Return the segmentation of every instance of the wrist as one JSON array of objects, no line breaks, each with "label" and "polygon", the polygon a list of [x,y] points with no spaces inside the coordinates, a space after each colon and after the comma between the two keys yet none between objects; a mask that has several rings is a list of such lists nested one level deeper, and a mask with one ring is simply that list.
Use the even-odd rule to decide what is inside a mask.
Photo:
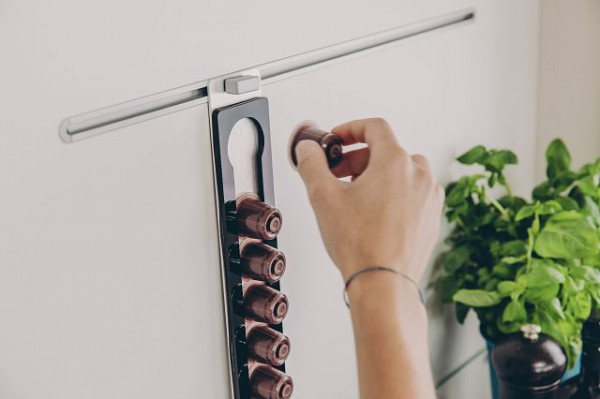
[{"label": "wrist", "polygon": [[344,280],[345,281],[354,274],[360,271],[371,267],[378,266],[388,267],[392,269],[407,275],[412,279],[416,281],[420,279],[418,271],[424,269],[424,267],[420,267],[420,265],[412,260],[397,257],[393,258],[386,256],[380,259],[380,257],[372,258],[374,259],[366,258],[356,259],[352,261],[348,261],[336,262]]},{"label": "wrist", "polygon": [[356,276],[347,287],[347,294],[350,304],[363,304],[367,304],[371,302],[381,305],[392,306],[399,305],[405,308],[418,308],[425,311],[424,305],[421,301],[420,292],[418,287],[414,282],[403,276],[383,270],[382,271],[376,270]]}]

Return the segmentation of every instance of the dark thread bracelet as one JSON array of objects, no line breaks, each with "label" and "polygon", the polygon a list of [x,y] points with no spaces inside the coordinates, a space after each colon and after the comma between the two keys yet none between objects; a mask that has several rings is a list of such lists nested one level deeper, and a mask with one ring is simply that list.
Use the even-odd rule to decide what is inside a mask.
[{"label": "dark thread bracelet", "polygon": [[425,307],[425,300],[424,295],[421,289],[415,280],[406,274],[395,269],[389,267],[381,266],[373,266],[362,269],[354,273],[346,279],[344,286],[344,290],[343,294],[344,300],[349,309],[348,288],[351,282],[359,276],[366,273],[376,271],[384,271],[391,272],[399,276],[404,278],[414,285],[418,292],[420,301]]}]

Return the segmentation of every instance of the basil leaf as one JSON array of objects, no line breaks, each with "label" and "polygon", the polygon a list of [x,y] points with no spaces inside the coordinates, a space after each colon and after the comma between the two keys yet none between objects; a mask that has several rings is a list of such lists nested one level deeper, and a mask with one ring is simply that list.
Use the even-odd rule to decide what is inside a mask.
[{"label": "basil leaf", "polygon": [[539,311],[539,319],[540,325],[542,329],[542,333],[544,333],[551,336],[564,346],[567,340],[566,339],[560,330],[558,324],[555,320],[551,315],[544,311]]},{"label": "basil leaf", "polygon": [[[582,263],[586,265],[588,265],[596,267],[600,267],[600,256],[598,256],[594,257],[586,258],[582,259]],[[600,230],[599,233],[600,235]]]},{"label": "basil leaf", "polygon": [[565,190],[571,186],[580,176],[572,171],[565,171],[558,175],[555,179],[550,182],[555,191],[559,193]]},{"label": "basil leaf", "polygon": [[513,195],[508,196],[508,195],[500,198],[498,201],[501,205],[512,210],[513,212],[517,212],[523,207],[527,205],[527,203],[523,198]]},{"label": "basil leaf", "polygon": [[597,196],[598,192],[598,186],[595,182],[593,176],[589,176],[579,181],[578,186],[582,193],[589,196]]},{"label": "basil leaf", "polygon": [[457,321],[461,324],[463,324],[467,316],[469,311],[471,308],[460,303],[456,303],[455,306],[455,312],[457,319]]},{"label": "basil leaf", "polygon": [[524,241],[520,240],[514,240],[503,243],[500,247],[499,251],[499,255],[503,257],[517,257],[521,255],[525,255],[527,252],[527,245]]},{"label": "basil leaf", "polygon": [[557,197],[553,200],[557,202],[558,202],[563,210],[576,210],[576,211],[580,209],[579,206],[576,201],[569,197]]},{"label": "basil leaf", "polygon": [[515,221],[517,221],[517,222],[530,217],[533,216],[538,206],[538,204],[534,204],[532,205],[528,205],[521,208],[517,213],[515,217]]},{"label": "basil leaf", "polygon": [[586,281],[582,279],[576,278],[574,280],[574,278],[570,276],[566,278],[565,285],[565,289],[568,291],[573,292],[577,292],[582,291],[585,289],[586,285]]},{"label": "basil leaf", "polygon": [[491,277],[491,275],[488,269],[486,268],[479,268],[476,273],[479,277],[480,281],[481,284],[482,280],[483,280],[484,283],[488,281]]},{"label": "basil leaf", "polygon": [[491,292],[496,290],[497,286],[500,281],[498,278],[493,277],[485,284],[483,288],[485,289],[485,291]]},{"label": "basil leaf", "polygon": [[497,292],[490,292],[482,290],[460,289],[453,297],[453,301],[461,303],[473,307],[487,307],[496,305],[500,303],[501,299]]},{"label": "basil leaf", "polygon": [[571,297],[569,299],[568,305],[574,316],[582,321],[587,319],[591,313],[592,305],[592,301],[591,296],[587,293],[582,291]]},{"label": "basil leaf", "polygon": [[562,140],[556,139],[551,142],[546,151],[547,169],[547,175],[549,179],[554,179],[563,172],[569,171],[571,160],[569,152]]},{"label": "basil leaf", "polygon": [[566,320],[566,317],[564,312],[562,308],[562,304],[558,298],[553,298],[551,301],[540,304],[541,307],[550,313],[554,314],[555,315],[557,319]]},{"label": "basil leaf", "polygon": [[584,216],[574,211],[562,211],[551,217],[539,233],[534,246],[536,253],[542,257],[568,259],[589,257],[596,256],[600,251],[600,241],[597,233],[593,226],[586,220]]},{"label": "basil leaf", "polygon": [[600,209],[599,207],[600,203],[598,203],[588,196],[586,196],[584,200],[585,202],[585,209],[592,217],[596,222],[596,224],[600,224]]},{"label": "basil leaf", "polygon": [[518,160],[516,155],[512,151],[506,150],[490,150],[485,158],[478,162],[486,167],[486,169],[492,171],[497,172],[501,172],[505,165],[512,164],[517,164]]},{"label": "basil leaf", "polygon": [[520,255],[522,256],[514,257],[505,257],[501,258],[501,262],[509,265],[519,263],[523,263],[526,261],[527,257],[526,255]]},{"label": "basil leaf", "polygon": [[459,269],[468,259],[470,255],[471,251],[468,246],[459,246],[446,254],[443,264],[445,271],[449,273],[453,273]]},{"label": "basil leaf", "polygon": [[470,179],[469,177],[463,177],[456,182],[449,185],[446,189],[446,205],[450,207],[455,207],[462,204],[467,197],[471,194]]},{"label": "basil leaf", "polygon": [[520,289],[519,285],[516,282],[512,281],[503,281],[499,283],[497,287],[497,291],[501,297],[506,297],[516,292]]},{"label": "basil leaf", "polygon": [[580,339],[570,340],[568,343],[568,360],[567,369],[570,370],[574,368],[576,364],[576,360],[580,359],[580,356],[582,348],[582,343]]},{"label": "basil leaf", "polygon": [[482,159],[488,154],[484,146],[479,145],[474,147],[468,151],[457,158],[458,161],[463,164],[470,165],[476,163]]},{"label": "basil leaf", "polygon": [[551,283],[543,286],[528,287],[525,291],[523,295],[526,301],[533,304],[537,304],[550,301],[558,295],[560,288],[559,284],[555,283]]},{"label": "basil leaf", "polygon": [[527,287],[541,287],[552,284],[559,283],[563,283],[565,280],[565,275],[558,268],[559,266],[550,261],[546,260],[532,259],[531,271],[526,275],[528,276],[527,283]]},{"label": "basil leaf", "polygon": [[595,162],[586,164],[580,168],[580,173],[586,175],[595,175],[600,173],[600,158],[598,158]]},{"label": "basil leaf", "polygon": [[500,331],[505,334],[510,334],[518,331],[522,325],[527,322],[527,312],[523,302],[517,300],[513,300],[508,303],[498,320],[497,326]]},{"label": "basil leaf", "polygon": [[554,214],[562,210],[561,204],[554,200],[550,200],[541,204],[537,212],[539,215],[543,215]]},{"label": "basil leaf", "polygon": [[587,266],[571,266],[569,269],[570,274],[575,278],[583,280],[587,282],[600,282],[600,270],[593,267]]},{"label": "basil leaf", "polygon": [[502,322],[509,322],[518,321],[525,322],[527,319],[527,312],[523,303],[517,300],[511,300],[505,308],[502,314]]},{"label": "basil leaf", "polygon": [[532,193],[532,196],[534,200],[538,200],[542,201],[546,200],[551,199],[555,196],[555,193],[553,188],[550,182],[546,181],[535,187]]},{"label": "basil leaf", "polygon": [[589,284],[585,287],[589,295],[590,294],[596,305],[596,308],[600,307],[600,284]]},{"label": "basil leaf", "polygon": [[492,271],[492,275],[503,279],[508,279],[512,277],[513,276],[513,272],[511,268],[508,264],[502,262],[493,266]]},{"label": "basil leaf", "polygon": [[465,282],[463,277],[459,276],[448,275],[441,279],[436,282],[436,287],[441,293],[441,298],[443,303],[451,303],[453,295],[463,286],[464,282]]}]

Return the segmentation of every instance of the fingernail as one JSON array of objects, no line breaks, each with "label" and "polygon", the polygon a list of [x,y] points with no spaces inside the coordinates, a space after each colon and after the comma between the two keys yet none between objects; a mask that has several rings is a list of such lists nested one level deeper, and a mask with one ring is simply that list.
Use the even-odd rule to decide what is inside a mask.
[{"label": "fingernail", "polygon": [[296,145],[295,149],[296,157],[299,164],[301,162],[310,154],[311,150],[311,144],[310,140],[300,140]]}]

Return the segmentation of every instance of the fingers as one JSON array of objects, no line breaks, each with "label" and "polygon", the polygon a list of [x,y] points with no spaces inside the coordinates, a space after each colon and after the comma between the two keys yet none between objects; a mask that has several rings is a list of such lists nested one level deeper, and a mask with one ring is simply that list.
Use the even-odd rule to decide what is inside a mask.
[{"label": "fingers", "polygon": [[411,155],[411,158],[415,164],[416,164],[424,170],[426,171],[430,171],[431,169],[430,164],[427,158],[424,156],[420,154],[413,154],[415,155]]},{"label": "fingers", "polygon": [[340,163],[330,170],[336,177],[341,178],[351,176],[358,176],[365,170],[368,164],[370,155],[369,147],[356,150],[345,153]]},{"label": "fingers", "polygon": [[[431,176],[432,174],[431,170],[431,166],[428,159],[424,156],[420,154],[412,154],[411,158],[414,164],[424,172]],[[435,188],[435,195],[438,207],[440,213],[442,213],[444,206],[445,194],[445,190],[438,184],[434,180]]]},{"label": "fingers", "polygon": [[398,148],[400,147],[388,123],[383,118],[369,118],[371,119],[356,120],[338,126],[333,129],[332,133],[340,137],[345,145],[348,145],[360,142],[367,143],[372,150],[374,152],[384,148]]},{"label": "fingers", "polygon": [[297,143],[295,150],[298,162],[297,167],[298,171],[302,178],[307,188],[310,197],[312,198],[316,192],[322,192],[339,183],[330,170],[328,164],[325,154],[322,148],[316,142],[309,140],[303,140]]},{"label": "fingers", "polygon": [[424,172],[431,173],[431,168],[429,162],[423,155],[417,154],[410,156],[405,151],[398,143],[391,128],[384,119],[376,118],[357,120],[340,125],[333,129],[332,133],[340,137],[345,145],[359,143],[366,143],[369,147],[345,153],[341,162],[329,171],[326,158],[321,148],[315,143],[308,144],[303,140],[296,146],[296,152],[298,159],[298,169],[309,190],[316,185],[328,183],[333,184],[334,177],[341,178],[351,176],[353,180],[366,170],[371,160],[376,164],[375,169],[381,171],[381,168],[389,169],[390,165],[397,164],[404,168],[413,165]]}]

